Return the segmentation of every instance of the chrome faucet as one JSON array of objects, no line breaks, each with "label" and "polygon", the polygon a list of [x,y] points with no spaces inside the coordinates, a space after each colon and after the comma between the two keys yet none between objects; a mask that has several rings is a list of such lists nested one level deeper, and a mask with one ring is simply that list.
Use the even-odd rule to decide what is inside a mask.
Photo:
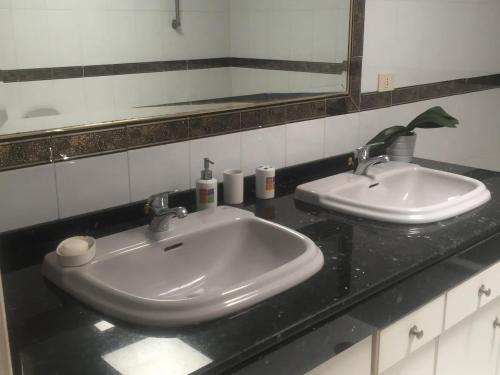
[{"label": "chrome faucet", "polygon": [[390,161],[389,157],[386,155],[382,155],[374,157],[370,157],[370,152],[373,147],[379,146],[384,143],[375,143],[363,146],[356,149],[354,155],[355,162],[356,168],[355,166],[354,174],[359,175],[366,175],[368,168],[376,164],[382,163],[386,163]]},{"label": "chrome faucet", "polygon": [[145,212],[151,217],[151,222],[148,228],[153,232],[162,232],[170,230],[170,221],[173,217],[184,218],[188,215],[186,208],[182,207],[169,208],[169,195],[176,191],[171,191],[150,196],[144,208]]}]

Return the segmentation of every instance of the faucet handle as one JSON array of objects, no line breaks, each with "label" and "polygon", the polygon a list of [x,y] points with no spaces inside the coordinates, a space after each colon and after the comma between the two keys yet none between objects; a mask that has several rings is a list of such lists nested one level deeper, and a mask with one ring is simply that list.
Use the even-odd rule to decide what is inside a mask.
[{"label": "faucet handle", "polygon": [[178,192],[177,188],[176,190],[169,191],[156,194],[150,196],[147,201],[144,207],[144,211],[147,216],[150,213],[152,209],[168,209],[169,205],[169,195]]},{"label": "faucet handle", "polygon": [[384,145],[384,142],[375,142],[377,143],[373,143],[369,144],[356,148],[354,152],[354,156],[356,160],[367,160],[370,156],[371,149],[378,146]]}]

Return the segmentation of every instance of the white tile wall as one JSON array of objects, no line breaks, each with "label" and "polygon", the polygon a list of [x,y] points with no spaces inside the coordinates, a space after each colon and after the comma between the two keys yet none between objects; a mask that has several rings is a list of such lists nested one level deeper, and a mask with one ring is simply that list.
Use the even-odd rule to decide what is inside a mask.
[{"label": "white tile wall", "polygon": [[57,62],[59,66],[77,66],[82,64],[82,58],[83,60],[81,37],[79,34],[79,24],[74,20],[78,20],[78,14],[76,10],[70,9],[51,9],[47,11],[48,33],[49,54],[51,62]]},{"label": "white tile wall", "polygon": [[256,1],[230,0],[231,34],[231,55],[237,57],[246,57],[280,59],[307,60],[334,62],[340,62],[347,59],[348,43],[349,1],[345,0],[327,1],[317,0],[301,1],[263,0]]},{"label": "white tile wall", "polygon": [[17,64],[16,68],[21,68],[44,67],[51,66],[52,61],[49,52],[49,33],[47,12],[42,13],[35,9],[17,9],[12,12],[13,16],[14,36],[15,47],[17,59]]},{"label": "white tile wall", "polygon": [[32,225],[53,220],[58,219],[55,177],[53,165],[45,165],[9,171],[0,173],[0,232],[20,227]]},{"label": "white tile wall", "polygon": [[289,124],[286,125],[286,164],[287,166],[306,162],[322,158],[324,154],[325,128],[325,119],[320,119]]},{"label": "white tile wall", "polygon": [[229,56],[229,0],[219,0],[215,1],[195,0],[183,1],[182,32],[178,33],[171,28],[171,21],[174,17],[172,0],[98,0],[86,1],[64,0],[0,0],[0,38],[2,45],[1,59],[8,69],[29,68],[49,66],[83,65],[209,57],[222,57]]},{"label": "white tile wall", "polygon": [[359,147],[359,113],[349,114],[351,115],[330,117],[325,120],[325,157],[333,156],[344,153],[352,152],[355,148]]},{"label": "white tile wall", "polygon": [[110,155],[75,160],[55,164],[56,172],[57,191],[59,207],[59,216],[62,218],[128,203],[130,202],[130,191],[127,153],[119,153]]},{"label": "white tile wall", "polygon": [[196,180],[200,178],[200,173],[203,168],[203,161],[204,157],[209,157],[216,164],[211,166],[215,177],[218,181],[222,181],[223,177],[223,171],[229,169],[241,169],[241,133],[225,135],[190,141],[190,165],[191,187],[196,187]]},{"label": "white tile wall", "polygon": [[132,201],[139,201],[148,198],[150,195],[166,191],[181,190],[185,190],[190,188],[189,159],[189,142],[177,143],[130,151],[129,152],[130,184]]},{"label": "white tile wall", "polygon": [[13,20],[10,9],[2,9],[2,4],[5,4],[5,0],[0,0],[0,44],[3,48],[0,48],[0,69],[5,69],[11,66],[17,66],[17,61],[15,49],[14,31]]},{"label": "white tile wall", "polygon": [[286,125],[261,129],[252,131],[242,132],[241,139],[242,169],[245,175],[251,175],[255,173],[255,168],[261,165],[270,165],[276,168],[281,168],[285,166],[286,148]]},{"label": "white tile wall", "polygon": [[393,72],[395,76],[395,86],[400,87],[473,76],[499,73],[500,66],[500,50],[497,39],[500,34],[500,23],[496,21],[500,18],[500,2],[496,0],[443,0],[437,1],[423,0],[367,0],[366,5],[365,37],[362,82],[362,92],[376,91],[377,85],[377,76],[379,72]]},{"label": "white tile wall", "polygon": [[228,97],[232,96],[230,68],[215,68],[213,69],[192,70],[187,72],[188,82],[189,98],[192,100],[198,100],[218,98]]}]

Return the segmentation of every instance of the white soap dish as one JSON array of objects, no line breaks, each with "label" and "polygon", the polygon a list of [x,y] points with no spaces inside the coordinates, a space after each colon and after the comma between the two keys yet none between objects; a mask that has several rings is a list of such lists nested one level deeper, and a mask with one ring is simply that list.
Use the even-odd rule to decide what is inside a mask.
[{"label": "white soap dish", "polygon": [[96,242],[94,238],[86,236],[74,236],[76,237],[71,237],[64,240],[57,246],[56,252],[60,265],[64,267],[74,267],[81,266],[88,263],[95,257],[96,251]]}]

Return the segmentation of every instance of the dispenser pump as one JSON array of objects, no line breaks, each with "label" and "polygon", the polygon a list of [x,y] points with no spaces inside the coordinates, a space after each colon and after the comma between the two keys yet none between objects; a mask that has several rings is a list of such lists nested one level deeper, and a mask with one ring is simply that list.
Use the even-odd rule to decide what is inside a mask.
[{"label": "dispenser pump", "polygon": [[201,172],[201,179],[204,180],[211,180],[213,176],[212,170],[208,169],[210,168],[210,164],[214,165],[214,162],[212,161],[208,158],[204,158],[204,168]]}]

